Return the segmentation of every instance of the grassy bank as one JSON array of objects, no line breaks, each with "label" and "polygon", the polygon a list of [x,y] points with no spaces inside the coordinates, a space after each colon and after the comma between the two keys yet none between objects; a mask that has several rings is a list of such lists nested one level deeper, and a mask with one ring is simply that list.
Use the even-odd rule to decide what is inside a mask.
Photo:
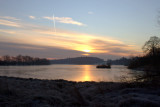
[{"label": "grassy bank", "polygon": [[158,85],[154,86],[148,83],[123,83],[101,82],[75,82],[63,80],[45,80],[31,79],[27,79],[8,77],[0,77],[0,106],[4,106],[2,107],[8,106],[17,107],[21,106],[26,107],[38,107],[67,106],[84,106],[103,107],[126,106],[160,106],[160,86]]}]

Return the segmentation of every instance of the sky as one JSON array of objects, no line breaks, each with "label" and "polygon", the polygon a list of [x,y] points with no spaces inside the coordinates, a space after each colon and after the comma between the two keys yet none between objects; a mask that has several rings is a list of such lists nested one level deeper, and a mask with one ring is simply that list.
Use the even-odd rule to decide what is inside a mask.
[{"label": "sky", "polygon": [[143,44],[152,36],[159,36],[160,27],[157,22],[160,14],[160,0],[0,0],[0,56],[7,55],[15,56],[20,54],[35,57],[55,59],[59,59],[63,58],[85,56],[92,56],[101,58],[105,59],[114,59],[122,57],[130,57],[143,54],[142,49]]}]

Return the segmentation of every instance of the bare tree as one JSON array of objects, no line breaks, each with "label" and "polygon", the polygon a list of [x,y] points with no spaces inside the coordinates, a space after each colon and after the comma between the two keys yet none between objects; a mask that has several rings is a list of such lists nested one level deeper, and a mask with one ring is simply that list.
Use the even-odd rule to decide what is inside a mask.
[{"label": "bare tree", "polygon": [[160,38],[159,37],[153,36],[154,37],[149,37],[151,38],[147,41],[146,42],[142,48],[144,52],[148,55],[152,55],[153,56],[157,54],[157,51],[159,54],[160,46]]},{"label": "bare tree", "polygon": [[4,61],[6,61],[10,62],[11,58],[9,55],[6,55],[2,57]]}]

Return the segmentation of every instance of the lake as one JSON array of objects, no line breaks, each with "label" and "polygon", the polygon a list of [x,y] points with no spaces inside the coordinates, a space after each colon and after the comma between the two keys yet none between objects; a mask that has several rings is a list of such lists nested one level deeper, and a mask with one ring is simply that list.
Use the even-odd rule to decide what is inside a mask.
[{"label": "lake", "polygon": [[57,64],[53,65],[35,66],[0,66],[0,76],[19,77],[24,78],[28,78],[47,79],[51,80],[56,79],[63,79],[71,81],[107,81],[118,82],[121,80],[120,77],[125,76],[131,78],[136,71],[128,69],[127,68],[126,66],[116,65],[112,65],[112,68],[110,69],[98,69],[97,70],[96,65],[56,65]]}]

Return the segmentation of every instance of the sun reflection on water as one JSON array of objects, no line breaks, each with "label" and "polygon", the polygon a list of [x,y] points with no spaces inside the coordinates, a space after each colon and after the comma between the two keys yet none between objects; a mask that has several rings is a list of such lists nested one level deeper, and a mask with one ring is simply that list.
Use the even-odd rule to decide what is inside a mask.
[{"label": "sun reflection on water", "polygon": [[90,67],[92,66],[88,65],[85,65],[84,68],[84,73],[82,79],[82,81],[91,81],[91,68]]}]

